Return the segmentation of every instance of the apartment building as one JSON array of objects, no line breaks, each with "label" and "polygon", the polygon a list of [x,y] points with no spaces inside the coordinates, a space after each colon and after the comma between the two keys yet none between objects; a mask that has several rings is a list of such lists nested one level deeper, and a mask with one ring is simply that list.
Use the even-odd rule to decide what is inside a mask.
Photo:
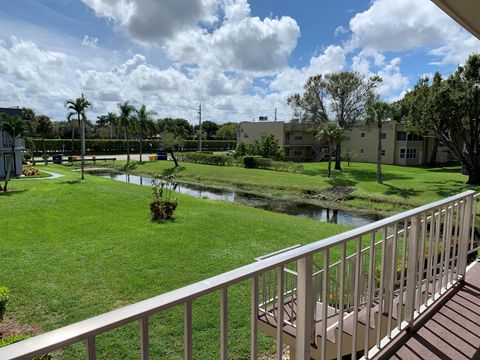
[{"label": "apartment building", "polygon": [[326,154],[326,149],[315,138],[315,128],[308,124],[292,123],[288,123],[281,121],[261,121],[257,122],[240,122],[237,136],[237,140],[246,144],[252,144],[256,141],[260,141],[265,137],[269,135],[274,135],[279,141],[280,148],[284,150],[285,156],[295,161],[321,161]]},{"label": "apartment building", "polygon": [[[392,121],[385,121],[382,127],[382,164],[410,165],[422,165],[430,163],[436,140],[432,137],[408,133],[405,123],[399,123]],[[342,143],[342,149],[351,148],[355,153],[354,161],[365,162],[377,162],[378,132],[376,124],[368,125],[361,123],[346,132],[345,140]],[[446,147],[438,144],[436,155],[436,163],[445,163],[455,160]]]},{"label": "apartment building", "polygon": [[[295,161],[320,161],[324,159],[327,153],[326,147],[315,139],[316,128],[308,124],[265,121],[257,122],[240,122],[237,137],[237,141],[249,144],[262,140],[267,135],[274,135],[279,141],[279,145],[284,151],[285,156]],[[407,133],[406,124],[387,121],[383,125],[382,135],[383,143],[383,164],[410,165],[421,165],[429,163],[434,149],[434,138]],[[345,139],[342,143],[342,149],[353,149],[355,156],[354,160],[361,162],[377,162],[377,154],[378,132],[376,125],[368,125],[360,123],[346,132]],[[447,148],[439,144],[437,148],[436,163],[444,163],[454,160]]]}]

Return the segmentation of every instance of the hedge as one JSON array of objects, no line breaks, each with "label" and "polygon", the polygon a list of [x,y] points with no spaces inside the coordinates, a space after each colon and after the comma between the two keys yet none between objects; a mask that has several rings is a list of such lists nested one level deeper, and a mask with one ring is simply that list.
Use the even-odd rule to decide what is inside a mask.
[{"label": "hedge", "polygon": [[[86,148],[87,154],[122,154],[126,152],[125,147],[125,141],[121,139],[86,139]],[[71,154],[71,139],[45,139],[45,148],[48,154],[62,153]],[[232,145],[232,141],[226,140],[202,140],[202,150],[217,151],[228,150]],[[162,148],[159,140],[144,140],[142,148],[144,153],[155,152]],[[199,145],[197,140],[186,140],[183,145],[176,150],[180,151],[197,151]],[[42,139],[31,139],[36,156],[43,154],[43,143]],[[139,140],[130,140],[130,152],[139,152]],[[74,139],[74,145],[75,153],[80,154],[81,143],[80,139]],[[28,140],[27,143],[27,148],[31,148]]]},{"label": "hedge", "polygon": [[243,163],[245,168],[257,168],[273,170],[277,171],[292,172],[303,171],[303,165],[292,163],[294,162],[275,161],[271,159],[258,156],[243,156]]},{"label": "hedge", "polygon": [[230,166],[234,165],[234,160],[231,156],[210,154],[203,152],[196,152],[192,153],[188,152],[186,153],[179,153],[177,157],[179,161],[202,164],[224,166]]}]

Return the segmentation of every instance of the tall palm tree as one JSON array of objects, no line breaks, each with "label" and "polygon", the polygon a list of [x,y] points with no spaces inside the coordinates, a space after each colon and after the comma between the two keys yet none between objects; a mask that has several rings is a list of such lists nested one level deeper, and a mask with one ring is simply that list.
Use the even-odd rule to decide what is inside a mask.
[{"label": "tall palm tree", "polygon": [[377,178],[377,183],[382,184],[383,182],[382,167],[381,169],[383,147],[382,142],[383,122],[388,119],[391,113],[391,107],[388,103],[381,101],[377,96],[370,101],[367,105],[366,114],[367,112],[366,123],[369,124],[376,124],[378,131],[377,156],[377,170],[376,174]]},{"label": "tall palm tree", "polygon": [[42,138],[43,148],[43,155],[45,163],[45,165],[48,165],[47,155],[46,152],[45,139],[50,136],[53,130],[53,124],[49,117],[45,115],[41,115],[37,117],[37,126],[36,130],[38,135],[39,134]]},{"label": "tall palm tree", "polygon": [[[6,133],[12,138],[11,147],[11,155],[10,164],[8,164],[7,171],[3,188],[3,191],[6,192],[10,178],[11,171],[14,165],[16,139],[20,137],[25,133],[27,129],[25,121],[19,117],[16,117],[5,114],[0,114],[0,131],[2,130]],[[1,185],[0,190],[2,190]]]},{"label": "tall palm tree", "polygon": [[331,177],[331,163],[332,153],[337,144],[341,142],[344,137],[344,131],[337,122],[332,121],[328,121],[320,127],[316,135],[316,139],[323,145],[328,146],[328,168],[327,177]]},{"label": "tall palm tree", "polygon": [[118,103],[117,105],[120,111],[119,119],[120,125],[124,127],[125,140],[126,144],[127,158],[127,169],[130,161],[130,156],[129,133],[129,128],[132,122],[132,115],[135,111],[135,107],[127,101],[123,103]]},{"label": "tall palm tree", "polygon": [[82,93],[80,98],[66,100],[65,106],[69,112],[67,118],[71,118],[72,116],[76,116],[81,130],[81,179],[84,180],[84,173],[85,149],[85,132],[86,112],[91,106],[91,104]]},{"label": "tall palm tree", "polygon": [[148,124],[152,121],[152,117],[157,114],[155,111],[147,111],[146,107],[144,104],[139,108],[141,109],[136,110],[136,117],[139,124],[139,135],[140,141],[139,145],[140,155],[140,162],[142,162],[142,150],[143,140]]}]

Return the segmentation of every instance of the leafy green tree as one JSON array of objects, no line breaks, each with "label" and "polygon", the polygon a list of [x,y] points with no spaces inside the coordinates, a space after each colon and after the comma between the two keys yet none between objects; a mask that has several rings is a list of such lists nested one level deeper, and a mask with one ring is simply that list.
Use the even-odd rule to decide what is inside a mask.
[{"label": "leafy green tree", "polygon": [[115,113],[111,112],[109,112],[105,115],[101,115],[97,117],[97,124],[96,122],[97,127],[109,127],[110,129],[110,137],[111,139],[116,138],[118,138],[118,130],[117,132],[119,121],[118,117]]},{"label": "leafy green tree", "polygon": [[160,144],[164,150],[165,150],[171,155],[173,162],[174,160],[175,167],[179,167],[178,161],[175,155],[175,147],[181,145],[181,144],[184,140],[183,138],[179,137],[177,138],[174,133],[169,132],[165,132],[161,134],[160,135]]},{"label": "leafy green tree", "polygon": [[169,132],[173,133],[177,136],[187,139],[187,138],[191,138],[194,134],[194,128],[187,120],[178,118],[177,119],[167,118],[157,120],[157,127],[158,133]]},{"label": "leafy green tree", "polygon": [[[70,119],[76,115],[79,126],[81,134],[81,179],[84,180],[84,170],[86,150],[85,145],[85,133],[86,111],[91,107],[91,103],[82,94],[80,98],[66,100],[65,106],[69,112],[66,119]],[[73,138],[72,140],[72,146],[73,144]]]},{"label": "leafy green tree", "polygon": [[[209,120],[204,120],[206,121],[202,121],[202,133],[204,133],[207,139],[214,139],[219,128],[218,124],[214,122]],[[195,125],[195,130],[197,133],[199,129],[199,125]]]},{"label": "leafy green tree", "polygon": [[147,130],[148,124],[152,122],[152,117],[157,114],[156,113],[155,111],[147,111],[146,107],[144,104],[139,108],[141,109],[136,110],[136,118],[138,122],[139,128],[139,142],[140,158],[140,162],[142,162],[142,148],[144,135]]},{"label": "leafy green tree", "polygon": [[259,145],[259,155],[266,158],[278,158],[281,156],[281,152],[279,144],[279,140],[273,135],[272,134],[268,135],[262,139]]},{"label": "leafy green tree", "polygon": [[[304,94],[293,94],[287,101],[290,106],[294,109],[295,118],[302,122],[315,125],[317,129],[321,125],[331,120],[335,120],[344,131],[349,129],[357,122],[364,119],[366,112],[366,107],[367,103],[374,95],[373,91],[381,82],[381,78],[377,76],[367,79],[358,73],[345,71],[326,75],[316,75],[309,78],[304,87]],[[341,142],[337,142],[336,146],[335,169],[341,170]],[[329,104],[328,109],[326,104]]]},{"label": "leafy green tree", "polygon": [[381,169],[382,159],[382,153],[383,147],[382,142],[383,122],[387,120],[390,116],[391,112],[391,108],[389,104],[378,99],[378,97],[374,97],[367,103],[367,109],[366,124],[373,124],[377,126],[377,135],[378,140],[377,145],[377,165],[376,174],[378,184],[383,184],[382,167]]},{"label": "leafy green tree", "polygon": [[426,79],[421,79],[406,99],[407,101],[409,126],[419,132],[432,135],[438,138],[441,144],[447,147],[455,158],[461,163],[468,175],[468,184],[476,185],[480,184],[480,55],[474,54],[469,57],[464,66],[459,66],[453,75],[444,80],[437,72],[431,83]]},{"label": "leafy green tree", "polygon": [[37,134],[41,136],[43,145],[43,156],[45,163],[45,165],[48,165],[48,163],[45,144],[45,139],[51,136],[53,129],[53,124],[49,117],[45,115],[41,115],[37,117],[37,126],[36,130]]},{"label": "leafy green tree", "polygon": [[[27,127],[24,120],[20,117],[16,117],[5,114],[0,114],[0,130],[2,130],[10,136],[12,140],[11,145],[11,151],[10,164],[7,165],[7,171],[3,187],[3,191],[6,192],[8,187],[8,183],[10,179],[11,171],[14,165],[16,139],[20,137],[27,132]],[[2,190],[1,185],[0,190]]]},{"label": "leafy green tree", "polygon": [[130,127],[133,121],[134,121],[132,116],[135,111],[135,107],[131,105],[127,100],[123,103],[118,103],[117,105],[119,109],[120,113],[119,118],[119,123],[124,129],[124,133],[126,146],[127,156],[127,167],[130,161],[130,142],[129,144],[130,136]]},{"label": "leafy green tree", "polygon": [[317,139],[328,147],[328,168],[327,177],[331,177],[331,163],[332,153],[334,148],[337,144],[343,140],[344,136],[344,131],[341,127],[337,122],[329,121],[321,126],[316,136]]},{"label": "leafy green tree", "polygon": [[[227,124],[224,124],[217,130],[216,134],[216,138],[219,139],[227,140],[236,141],[237,138],[238,124],[234,123],[225,123]],[[230,142],[229,144],[229,149],[230,147]]]},{"label": "leafy green tree", "polygon": [[236,149],[235,154],[239,156],[243,156],[247,155],[247,145],[243,142],[239,142],[237,145]]},{"label": "leafy green tree", "polygon": [[354,149],[350,148],[347,148],[343,150],[343,158],[347,161],[347,165],[350,166],[350,164],[357,155],[356,151]]}]

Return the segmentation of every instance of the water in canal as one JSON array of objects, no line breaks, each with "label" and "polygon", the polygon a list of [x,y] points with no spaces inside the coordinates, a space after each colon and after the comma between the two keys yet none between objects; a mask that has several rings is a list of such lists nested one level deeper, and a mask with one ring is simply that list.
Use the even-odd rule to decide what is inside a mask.
[{"label": "water in canal", "polygon": [[[304,203],[293,204],[289,201],[273,199],[237,191],[230,191],[222,189],[217,189],[188,184],[178,184],[176,189],[179,193],[205,199],[217,200],[230,202],[253,207],[262,208],[272,211],[279,212],[299,217],[308,217],[319,221],[336,223],[352,227],[359,227],[371,223],[380,219],[378,215],[358,214],[347,211],[335,209],[331,209],[315,205]],[[113,172],[94,172],[91,174],[118,181],[131,183],[144,186],[151,186],[153,180],[152,178]]]}]

